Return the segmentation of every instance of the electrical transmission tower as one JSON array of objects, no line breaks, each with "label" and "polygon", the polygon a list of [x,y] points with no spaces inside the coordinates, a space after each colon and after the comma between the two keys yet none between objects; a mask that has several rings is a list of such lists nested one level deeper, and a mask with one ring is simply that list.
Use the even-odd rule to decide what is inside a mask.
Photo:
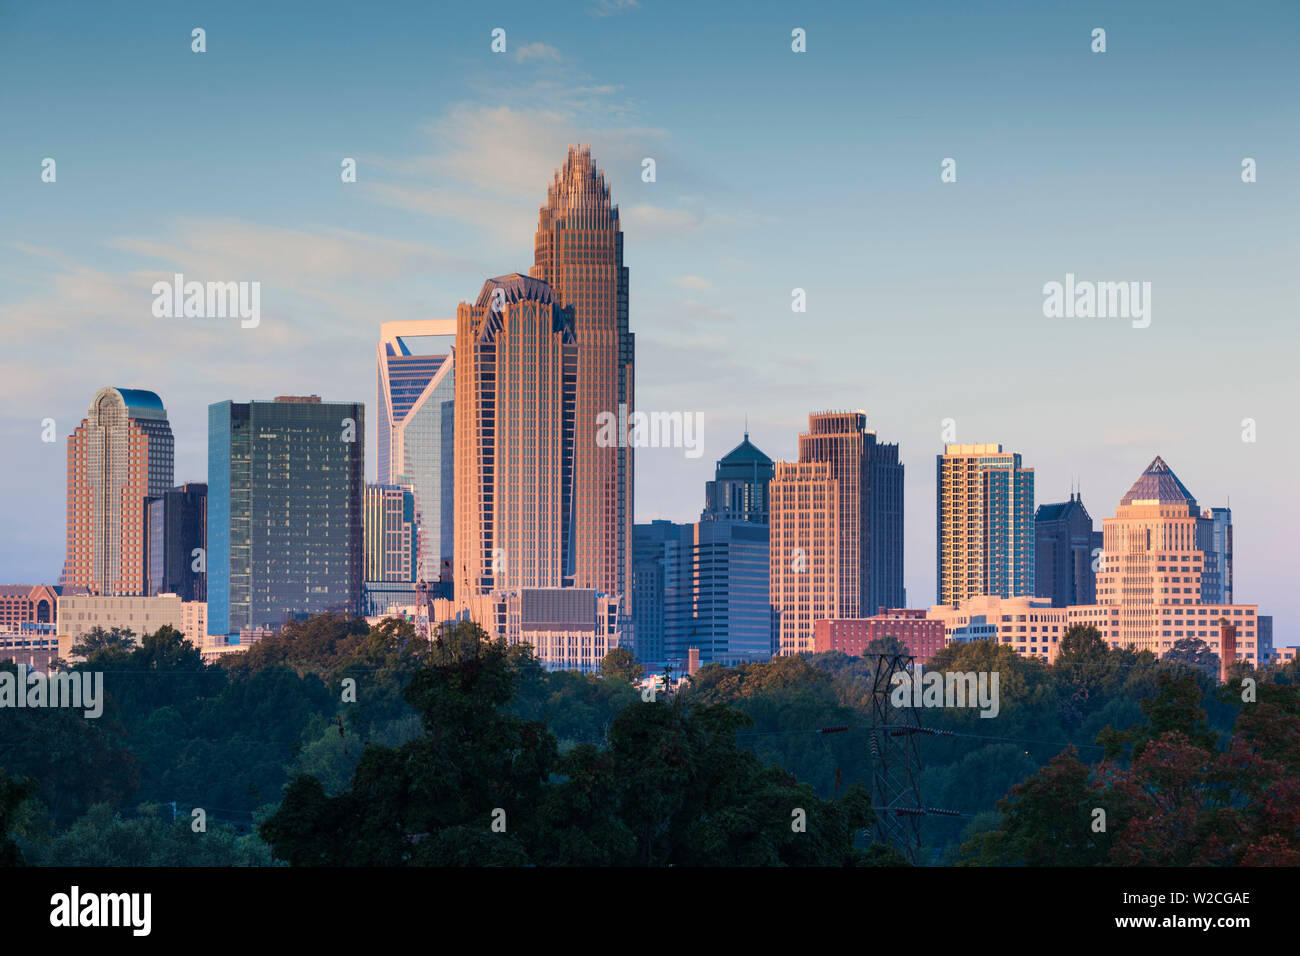
[{"label": "electrical transmission tower", "polygon": [[926,811],[921,806],[919,787],[920,763],[916,743],[917,733],[923,733],[917,707],[894,708],[889,700],[896,674],[905,674],[910,684],[914,658],[905,654],[878,654],[874,671],[869,742],[872,756],[872,801],[875,812],[875,838],[879,842],[894,846],[913,864],[917,863],[920,850],[919,824]]}]

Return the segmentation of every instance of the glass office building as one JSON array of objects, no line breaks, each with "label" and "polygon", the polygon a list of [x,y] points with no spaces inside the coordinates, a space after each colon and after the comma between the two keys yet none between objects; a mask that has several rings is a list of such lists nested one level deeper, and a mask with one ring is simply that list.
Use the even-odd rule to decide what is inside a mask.
[{"label": "glass office building", "polygon": [[317,397],[278,397],[274,401],[224,402],[209,405],[208,578],[209,633],[237,634],[241,629],[278,628],[288,621],[328,611],[356,614],[361,608],[363,564],[364,404],[323,402]]},{"label": "glass office building", "polygon": [[377,456],[379,485],[408,485],[415,495],[419,547],[416,576],[431,582],[450,581],[453,550],[454,503],[454,365],[455,319],[382,322],[377,354],[378,396],[378,439]]}]

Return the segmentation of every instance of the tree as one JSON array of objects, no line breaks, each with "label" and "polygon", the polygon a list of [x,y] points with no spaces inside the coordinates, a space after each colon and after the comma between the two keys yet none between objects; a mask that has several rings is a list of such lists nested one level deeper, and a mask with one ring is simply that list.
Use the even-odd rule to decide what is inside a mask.
[{"label": "tree", "polygon": [[627,648],[619,647],[608,652],[601,661],[599,665],[599,672],[602,677],[618,679],[634,684],[644,676],[644,670],[631,651]]},{"label": "tree", "polygon": [[22,853],[12,834],[15,827],[15,821],[19,808],[36,789],[30,780],[7,777],[0,769],[0,867],[22,866],[26,862]]},{"label": "tree", "polygon": [[136,636],[133,630],[115,626],[107,631],[102,626],[95,626],[85,633],[80,642],[71,647],[72,656],[94,659],[110,658],[129,652],[135,644]]},{"label": "tree", "polygon": [[1183,663],[1207,673],[1210,677],[1217,680],[1220,669],[1220,659],[1203,640],[1193,637],[1185,637],[1175,641],[1172,648],[1163,655],[1163,660],[1170,662]]}]

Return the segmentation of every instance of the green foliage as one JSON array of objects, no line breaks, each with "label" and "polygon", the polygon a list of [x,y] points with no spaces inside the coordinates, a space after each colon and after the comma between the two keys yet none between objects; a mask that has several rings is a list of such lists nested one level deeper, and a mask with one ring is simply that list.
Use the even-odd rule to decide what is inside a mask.
[{"label": "green foliage", "polygon": [[508,708],[523,682],[540,678],[526,656],[489,639],[477,626],[466,621],[444,631],[407,687],[406,698],[420,714],[424,735],[397,747],[367,746],[347,790],[331,795],[319,779],[303,775],[293,780],[278,810],[260,829],[278,858],[297,865],[689,865],[848,865],[898,861],[884,852],[865,853],[856,836],[874,822],[868,796],[853,786],[838,800],[826,801],[786,771],[767,766],[736,743],[736,732],[750,721],[732,708],[684,699],[654,703],[631,700],[613,719],[605,746],[582,742],[561,755],[554,735],[540,722],[522,718]]}]

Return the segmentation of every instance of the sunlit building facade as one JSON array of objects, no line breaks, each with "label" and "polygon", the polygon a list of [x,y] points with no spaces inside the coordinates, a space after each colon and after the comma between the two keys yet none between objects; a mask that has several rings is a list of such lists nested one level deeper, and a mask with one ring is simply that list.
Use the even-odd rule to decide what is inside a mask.
[{"label": "sunlit building facade", "polygon": [[976,596],[1033,596],[1035,590],[1034,469],[1023,467],[1020,454],[1004,452],[1001,444],[950,444],[936,458],[937,484],[937,603],[952,606]]},{"label": "sunlit building facade", "polygon": [[624,441],[604,448],[595,441],[603,412],[622,422],[634,411],[634,337],[629,330],[629,276],[623,261],[623,238],[617,205],[613,204],[603,170],[598,172],[588,146],[570,146],[563,168],[557,170],[540,211],[535,240],[535,261],[529,275],[549,285],[557,307],[571,310],[573,335],[576,346],[574,430],[571,503],[574,541],[573,584],[608,594],[625,595],[624,610],[629,611],[632,567],[633,511],[633,449]]},{"label": "sunlit building facade", "polygon": [[165,493],[172,487],[174,467],[174,438],[163,403],[154,392],[138,389],[104,387],[95,394],[86,417],[67,440],[67,486],[66,557],[59,583],[105,595],[142,595],[147,591],[147,498]]},{"label": "sunlit building facade", "polygon": [[458,600],[504,588],[545,588],[575,586],[575,426],[579,347],[574,336],[573,308],[561,305],[547,282],[513,273],[486,281],[475,304],[458,306],[456,353],[455,595]]},{"label": "sunlit building facade", "polygon": [[845,590],[841,585],[841,488],[828,461],[777,462],[770,486],[771,497],[769,566],[770,598],[777,620],[777,652],[783,656],[814,651],[814,625],[817,620],[857,615],[856,600],[852,613],[846,613],[841,603]]}]

